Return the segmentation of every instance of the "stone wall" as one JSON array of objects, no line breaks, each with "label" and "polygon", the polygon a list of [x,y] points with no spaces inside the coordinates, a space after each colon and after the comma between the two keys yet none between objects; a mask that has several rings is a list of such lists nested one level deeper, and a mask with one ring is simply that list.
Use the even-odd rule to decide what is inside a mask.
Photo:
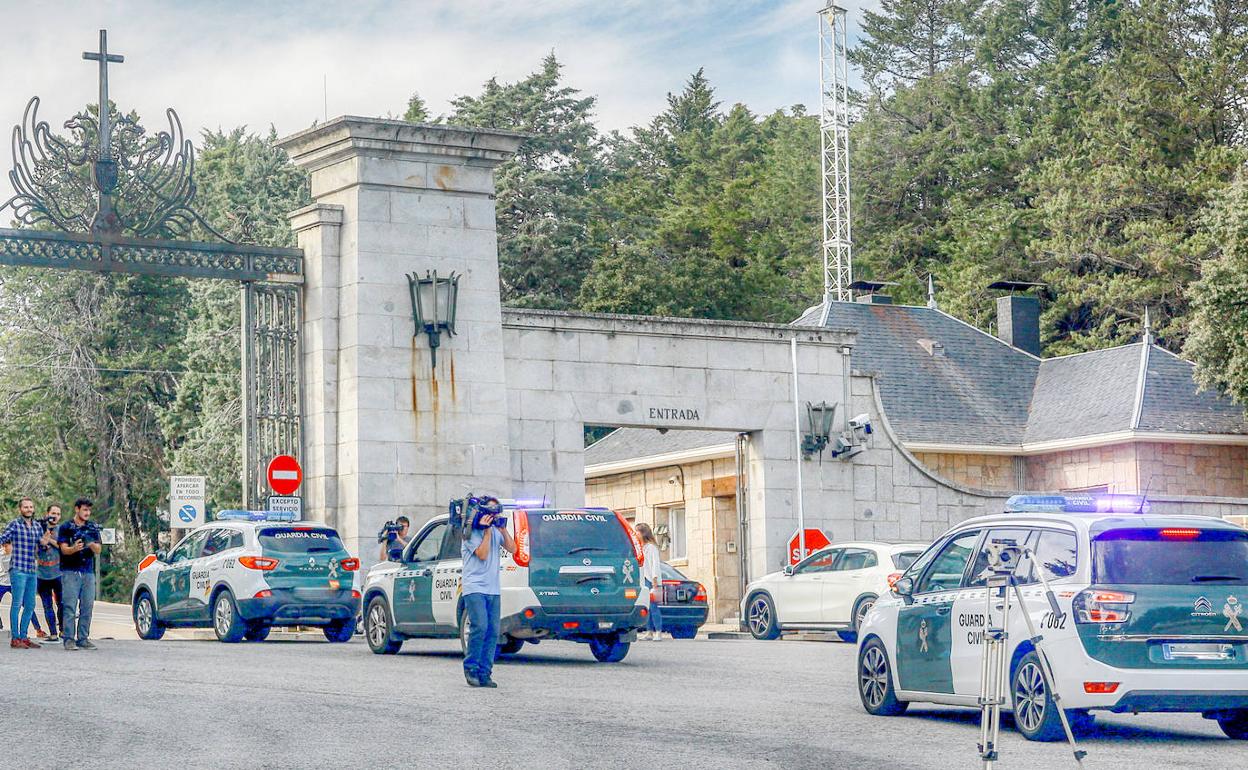
[{"label": "stone wall", "polygon": [[1135,446],[1141,488],[1147,488],[1150,495],[1185,495],[1248,498],[1248,446],[1228,446],[1197,444],[1138,442]]},{"label": "stone wall", "polygon": [[1136,467],[1136,447],[1132,444],[1119,444],[1109,446],[1062,451],[1026,457],[1026,488],[1037,490],[1078,490],[1105,487],[1107,491],[1117,493],[1135,493],[1139,491]]},{"label": "stone wall", "polygon": [[956,483],[973,488],[997,491],[1006,491],[1018,488],[1017,467],[1021,461],[1009,455],[915,452],[914,456],[927,467],[937,474]]}]

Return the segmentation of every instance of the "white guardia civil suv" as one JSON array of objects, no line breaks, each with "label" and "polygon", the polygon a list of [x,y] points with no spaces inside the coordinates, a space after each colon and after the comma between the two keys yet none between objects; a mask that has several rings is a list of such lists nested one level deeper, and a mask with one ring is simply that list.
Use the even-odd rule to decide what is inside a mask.
[{"label": "white guardia civil suv", "polygon": [[778,638],[783,631],[811,630],[836,631],[846,641],[855,641],[858,629],[877,599],[887,594],[890,586],[927,546],[919,543],[893,544],[877,542],[847,542],[832,544],[812,554],[797,564],[759,578],[748,585],[741,611],[754,638],[769,640]]}]

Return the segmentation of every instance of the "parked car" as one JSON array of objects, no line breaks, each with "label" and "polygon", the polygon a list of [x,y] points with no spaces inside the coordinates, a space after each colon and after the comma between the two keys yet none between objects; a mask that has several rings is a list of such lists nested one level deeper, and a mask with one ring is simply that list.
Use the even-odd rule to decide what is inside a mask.
[{"label": "parked car", "polygon": [[661,568],[661,585],[651,590],[651,604],[659,608],[661,623],[661,631],[669,633],[676,639],[691,639],[695,637],[698,629],[706,622],[708,615],[707,593],[705,587],[696,581],[691,580],[667,563],[662,563]]},{"label": "parked car", "polygon": [[857,632],[877,599],[887,594],[892,583],[914,562],[927,546],[915,543],[846,542],[832,544],[812,554],[797,564],[759,578],[748,585],[741,612],[754,638],[769,640],[778,638],[782,632],[803,630],[836,631],[845,642],[857,641]]}]

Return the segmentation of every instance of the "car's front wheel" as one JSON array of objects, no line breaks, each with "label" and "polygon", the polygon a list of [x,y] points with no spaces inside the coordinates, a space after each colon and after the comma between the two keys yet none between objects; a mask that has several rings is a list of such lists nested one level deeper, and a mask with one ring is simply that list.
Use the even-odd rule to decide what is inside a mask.
[{"label": "car's front wheel", "polygon": [[892,678],[888,657],[882,642],[878,639],[873,638],[860,648],[858,659],[858,687],[861,701],[867,713],[880,716],[895,716],[905,713],[909,703],[897,699]]},{"label": "car's front wheel", "polygon": [[216,597],[213,603],[213,625],[214,631],[219,641],[227,643],[236,643],[242,640],[246,632],[246,626],[238,610],[233,597],[229,590],[222,590]]},{"label": "car's front wheel", "polygon": [[1239,740],[1248,740],[1248,710],[1235,710],[1219,716],[1217,720],[1220,728],[1229,738]]},{"label": "car's front wheel", "polygon": [[371,650],[376,654],[396,654],[402,646],[402,639],[398,637],[392,632],[390,613],[385,600],[383,596],[375,596],[369,603],[365,614],[364,629],[366,639]]},{"label": "car's front wheel", "polygon": [[323,634],[328,641],[334,643],[345,643],[350,641],[354,633],[354,628],[355,624],[354,619],[349,619],[335,622],[323,627]]},{"label": "car's front wheel", "polygon": [[1018,731],[1029,740],[1047,742],[1059,740],[1065,737],[1061,719],[1051,695],[1051,689],[1037,653],[1033,651],[1026,654],[1016,667],[1011,683],[1014,719]]},{"label": "car's front wheel", "polygon": [[163,636],[166,629],[157,617],[154,603],[149,592],[145,590],[137,596],[133,606],[133,612],[136,631],[139,637],[144,640],[159,640]]},{"label": "car's front wheel", "polygon": [[768,595],[759,593],[752,596],[749,602],[747,612],[747,620],[750,632],[756,639],[765,640],[773,640],[781,636],[773,602]]},{"label": "car's front wheel", "polygon": [[598,662],[611,663],[618,662],[624,659],[630,648],[630,643],[622,641],[617,634],[590,638],[589,645],[592,653]]}]

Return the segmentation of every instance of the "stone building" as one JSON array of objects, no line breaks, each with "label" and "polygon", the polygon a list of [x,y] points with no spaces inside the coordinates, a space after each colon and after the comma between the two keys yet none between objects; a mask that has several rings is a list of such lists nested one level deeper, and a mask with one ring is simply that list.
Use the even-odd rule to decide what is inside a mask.
[{"label": "stone building", "polygon": [[[1040,359],[1038,303],[1028,296],[1002,297],[998,325],[1006,339],[992,336],[932,307],[898,306],[876,295],[810,310],[797,325],[819,325],[852,333],[853,414],[869,413],[878,426],[871,448],[852,465],[852,525],[824,527],[829,537],[927,540],[969,513],[965,501],[979,499],[985,512],[999,509],[1004,497],[1020,490],[1147,493],[1157,511],[1209,513],[1248,522],[1248,422],[1242,409],[1215,394],[1197,391],[1190,364],[1146,339],[1139,343],[1058,358]],[[589,504],[610,506],[663,529],[664,559],[709,587],[715,620],[735,618],[740,597],[740,564],[732,556],[738,539],[735,472],[739,444],[734,434],[712,431],[656,431],[624,427],[589,447],[585,453],[586,496]]]}]

